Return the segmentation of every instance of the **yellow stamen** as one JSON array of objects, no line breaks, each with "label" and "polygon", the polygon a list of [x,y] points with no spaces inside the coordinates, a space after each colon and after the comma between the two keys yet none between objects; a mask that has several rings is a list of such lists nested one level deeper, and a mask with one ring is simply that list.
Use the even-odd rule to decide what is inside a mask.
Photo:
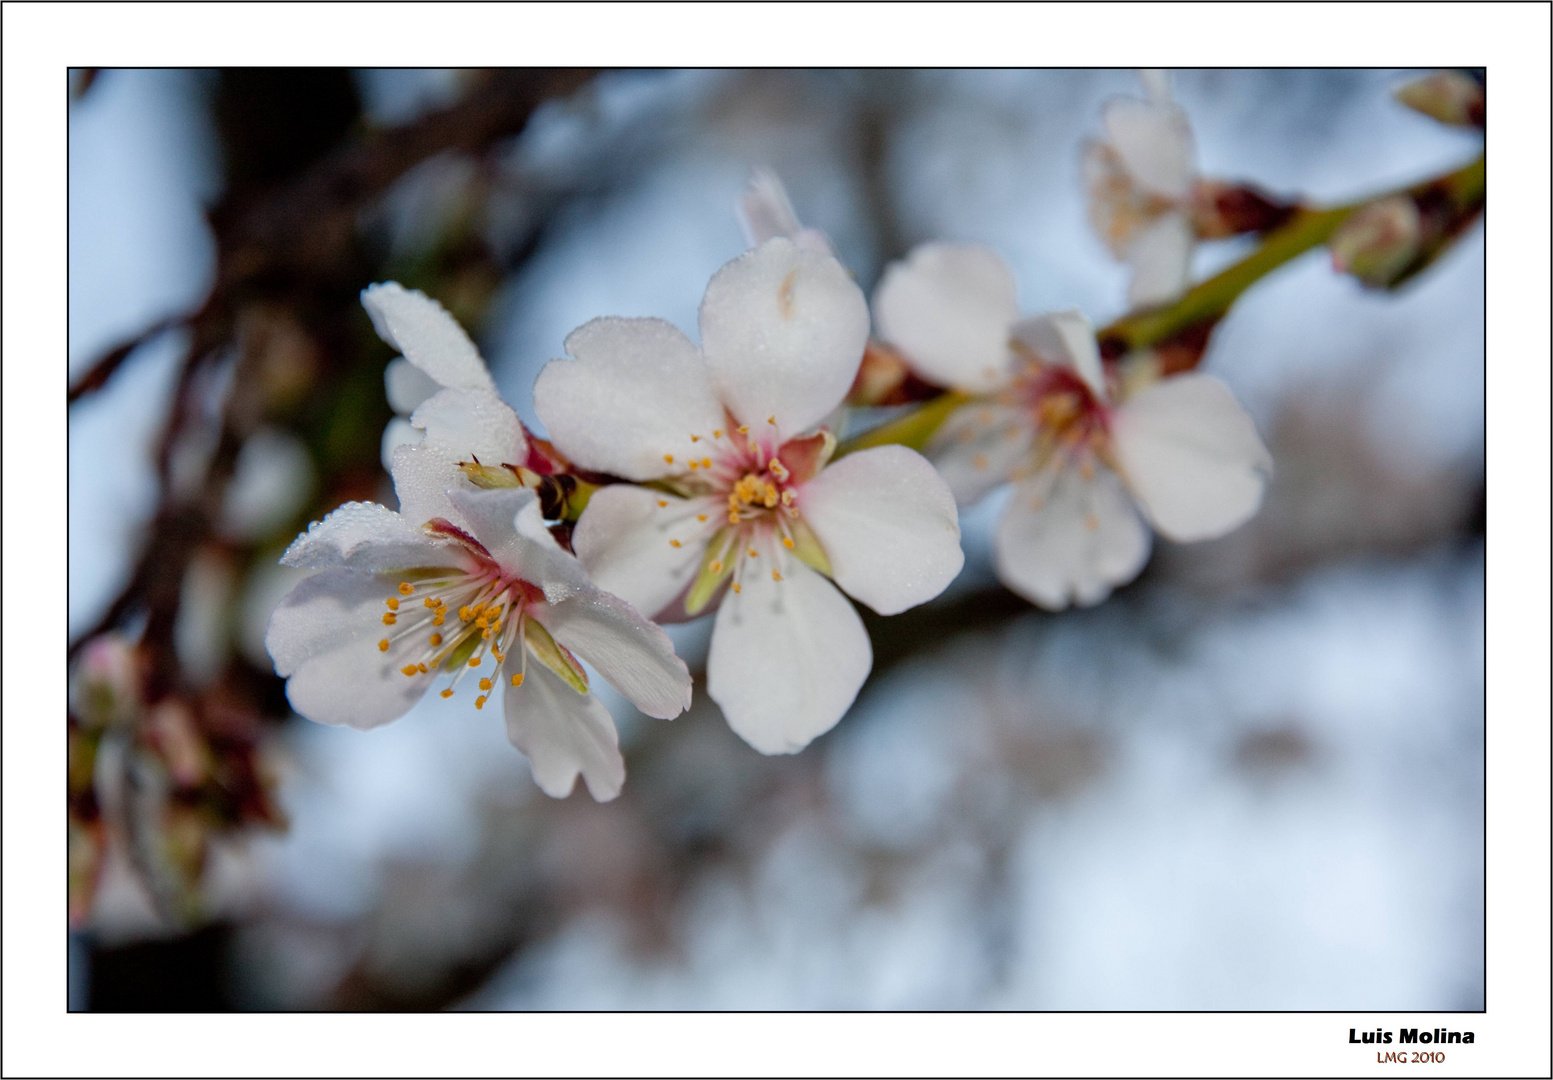
[{"label": "yellow stamen", "polygon": [[674,460],[674,456],[671,454],[664,454],[663,458],[666,463],[672,464]]},{"label": "yellow stamen", "polygon": [[719,560],[713,560],[709,568],[711,573],[714,575],[720,574],[723,568],[723,563]]},{"label": "yellow stamen", "polygon": [[385,600],[387,607],[391,610],[397,611],[399,607],[399,601],[398,597],[390,597]]},{"label": "yellow stamen", "polygon": [[385,652],[389,649],[390,645],[388,638],[379,640],[378,647],[380,651]]},{"label": "yellow stamen", "polygon": [[443,614],[439,613],[432,618],[432,626],[440,626],[444,624],[445,618]]},{"label": "yellow stamen", "polygon": [[435,610],[438,606],[437,601],[430,597],[428,597],[423,599],[423,606],[426,608]]},{"label": "yellow stamen", "polygon": [[453,696],[454,691],[450,688],[440,691],[440,696],[445,699]]},{"label": "yellow stamen", "polygon": [[476,709],[482,709],[487,697],[483,695],[476,698],[475,705]]},{"label": "yellow stamen", "polygon": [[421,673],[428,673],[428,666],[423,662],[417,663],[417,670]]},{"label": "yellow stamen", "polygon": [[750,547],[747,551],[747,555],[752,558],[758,557],[758,553],[756,549]]},{"label": "yellow stamen", "polygon": [[740,584],[736,582],[732,586],[732,591],[737,594],[742,592],[742,588]]},{"label": "yellow stamen", "polygon": [[783,543],[785,547],[791,550],[795,547],[794,541],[789,537],[783,536]]},{"label": "yellow stamen", "polygon": [[793,493],[789,490],[783,491],[781,501],[784,506],[791,506],[794,498]]},{"label": "yellow stamen", "polygon": [[511,685],[515,687],[521,686],[524,680],[524,676],[522,673],[518,673],[511,676]]},{"label": "yellow stamen", "polygon": [[694,459],[690,459],[688,464],[691,470],[695,470],[700,467],[700,463]]},{"label": "yellow stamen", "polygon": [[671,547],[678,548],[682,546],[680,541],[676,539],[672,539],[668,540]]},{"label": "yellow stamen", "polygon": [[714,439],[722,437],[723,433],[722,429],[714,429],[713,434]]},{"label": "yellow stamen", "polygon": [[434,648],[441,645],[443,640],[442,635],[435,632],[430,635],[429,642]]},{"label": "yellow stamen", "polygon": [[401,673],[408,677],[416,675],[418,671],[416,664],[410,664],[401,669]]},{"label": "yellow stamen", "polygon": [[739,433],[743,434],[747,434],[749,431],[749,427],[746,425],[742,425],[737,429]]},{"label": "yellow stamen", "polygon": [[712,464],[710,457],[704,457],[701,461],[701,465],[703,468],[710,469]]},{"label": "yellow stamen", "polygon": [[406,582],[401,582],[398,586],[398,591],[403,595],[407,596],[412,594],[414,590],[413,584]]},{"label": "yellow stamen", "polygon": [[492,653],[495,659],[498,664],[504,663],[505,659],[505,655],[493,647],[492,649]]},{"label": "yellow stamen", "polygon": [[773,568],[772,575],[773,582],[781,582],[783,578],[779,571]]},{"label": "yellow stamen", "polygon": [[488,678],[482,678],[479,683],[480,690],[487,691],[492,689],[493,685],[492,681]]},{"label": "yellow stamen", "polygon": [[467,622],[472,620],[473,616],[472,609],[467,605],[462,605],[458,610],[458,615],[461,620]]},{"label": "yellow stamen", "polygon": [[384,625],[393,625],[397,622],[396,617],[392,612],[386,612],[382,617],[382,621]]},{"label": "yellow stamen", "polygon": [[666,508],[668,504],[666,500],[659,499],[661,500],[657,500],[657,505],[661,508]]},{"label": "yellow stamen", "polygon": [[691,434],[690,438],[693,443],[699,442],[701,437],[696,434]]},{"label": "yellow stamen", "polygon": [[472,656],[468,662],[468,666],[473,667],[479,667],[481,663],[481,657]]},{"label": "yellow stamen", "polygon": [[708,519],[706,514],[698,514],[696,519],[700,522],[704,522]]},{"label": "yellow stamen", "polygon": [[774,414],[768,418],[767,423],[774,425],[776,424],[776,420]]}]

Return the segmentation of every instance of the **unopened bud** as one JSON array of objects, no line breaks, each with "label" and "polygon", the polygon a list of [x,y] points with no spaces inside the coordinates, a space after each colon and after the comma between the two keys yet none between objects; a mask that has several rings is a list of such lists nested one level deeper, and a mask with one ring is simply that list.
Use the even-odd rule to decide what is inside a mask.
[{"label": "unopened bud", "polygon": [[1412,198],[1400,195],[1383,199],[1360,208],[1347,218],[1333,234],[1329,241],[1334,268],[1340,272],[1350,273],[1368,286],[1385,287],[1395,283],[1415,260],[1419,252],[1421,232],[1419,211]]},{"label": "unopened bud", "polygon": [[892,403],[910,374],[907,364],[897,351],[880,341],[870,339],[867,344],[852,387],[847,398],[849,404],[864,406]]},{"label": "unopened bud", "polygon": [[135,647],[118,633],[107,633],[93,640],[86,645],[70,681],[70,708],[87,730],[98,730],[132,719],[142,708],[139,662]]},{"label": "unopened bud", "polygon": [[1452,70],[1444,70],[1406,84],[1395,91],[1395,97],[1403,104],[1440,122],[1456,126],[1483,127],[1485,114],[1485,94],[1483,85],[1467,74]]}]

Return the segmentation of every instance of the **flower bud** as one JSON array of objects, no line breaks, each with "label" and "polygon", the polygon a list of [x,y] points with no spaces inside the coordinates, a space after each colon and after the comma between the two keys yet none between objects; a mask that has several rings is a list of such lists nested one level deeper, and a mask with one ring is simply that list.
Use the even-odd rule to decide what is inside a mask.
[{"label": "flower bud", "polygon": [[1483,128],[1485,115],[1485,94],[1483,85],[1467,74],[1453,70],[1444,70],[1406,84],[1395,91],[1395,96],[1402,104],[1449,125]]},{"label": "flower bud", "polygon": [[1420,215],[1412,197],[1398,195],[1374,202],[1357,210],[1342,223],[1329,240],[1334,269],[1351,274],[1367,285],[1383,288],[1397,282],[1419,255],[1421,232]]},{"label": "flower bud", "polygon": [[121,635],[109,632],[88,643],[71,679],[69,698],[71,711],[87,730],[96,731],[133,719],[141,707],[141,679],[135,647]]}]

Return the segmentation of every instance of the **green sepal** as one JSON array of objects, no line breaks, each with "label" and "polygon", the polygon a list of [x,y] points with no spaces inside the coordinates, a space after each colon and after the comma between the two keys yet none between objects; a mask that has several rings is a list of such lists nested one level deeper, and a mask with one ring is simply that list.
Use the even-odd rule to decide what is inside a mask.
[{"label": "green sepal", "polygon": [[479,633],[475,632],[468,635],[452,652],[442,666],[445,670],[455,671],[464,666],[479,646],[482,640]]},{"label": "green sepal", "polygon": [[794,543],[792,553],[801,561],[812,568],[827,576],[833,575],[831,567],[823,547],[802,518],[795,518],[788,521],[788,530]]},{"label": "green sepal", "polygon": [[[738,537],[730,528],[723,528],[716,533],[707,547],[702,560],[700,569],[684,602],[686,614],[692,616],[700,614],[722,586],[733,574],[735,560],[734,556]],[[721,563],[715,574],[712,567],[714,563]]]},{"label": "green sepal", "polygon": [[566,682],[581,695],[589,692],[589,686],[586,674],[572,655],[557,643],[544,627],[532,619],[525,619],[525,636],[528,649],[534,657]]}]

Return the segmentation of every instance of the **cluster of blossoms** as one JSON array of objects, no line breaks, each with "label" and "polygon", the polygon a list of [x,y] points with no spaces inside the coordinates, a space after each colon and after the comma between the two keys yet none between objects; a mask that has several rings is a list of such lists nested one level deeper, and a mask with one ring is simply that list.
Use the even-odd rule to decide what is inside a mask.
[{"label": "cluster of blossoms", "polygon": [[[382,442],[400,509],[351,502],[314,525],[287,550],[283,562],[314,571],[275,610],[267,643],[296,711],[314,720],[366,729],[400,717],[431,688],[447,699],[472,683],[476,709],[499,690],[508,732],[547,794],[566,796],[580,774],[595,799],[613,798],[625,778],[614,725],[591,691],[589,667],[649,716],[671,718],[690,705],[691,677],[659,624],[715,615],[705,685],[734,731],[761,753],[793,753],[838,723],[872,668],[870,640],[848,596],[887,616],[934,599],[962,568],[958,511],[1010,481],[1015,487],[997,534],[997,569],[1009,587],[1046,608],[1093,604],[1139,572],[1151,549],[1150,528],[1177,542],[1223,535],[1256,512],[1271,462],[1250,420],[1220,380],[1102,359],[1092,325],[1077,311],[1021,317],[1011,272],[991,249],[967,244],[927,243],[887,269],[870,305],[822,232],[802,227],[776,177],[759,172],[738,206],[752,247],[714,274],[699,307],[699,345],[662,319],[600,317],[574,331],[535,383],[534,402],[548,441],[533,437],[500,397],[472,342],[436,301],[392,283],[367,288],[362,299],[380,336],[403,354],[386,374],[396,418]],[[1222,188],[1197,179],[1186,120],[1156,79],[1149,101],[1115,101],[1105,115],[1109,141],[1090,149],[1093,215],[1104,239],[1134,266],[1133,302],[1156,303],[1184,289],[1193,242],[1222,232]],[[919,452],[900,444],[850,450],[838,438],[866,351],[882,344],[923,382],[954,392],[957,405]]]}]

